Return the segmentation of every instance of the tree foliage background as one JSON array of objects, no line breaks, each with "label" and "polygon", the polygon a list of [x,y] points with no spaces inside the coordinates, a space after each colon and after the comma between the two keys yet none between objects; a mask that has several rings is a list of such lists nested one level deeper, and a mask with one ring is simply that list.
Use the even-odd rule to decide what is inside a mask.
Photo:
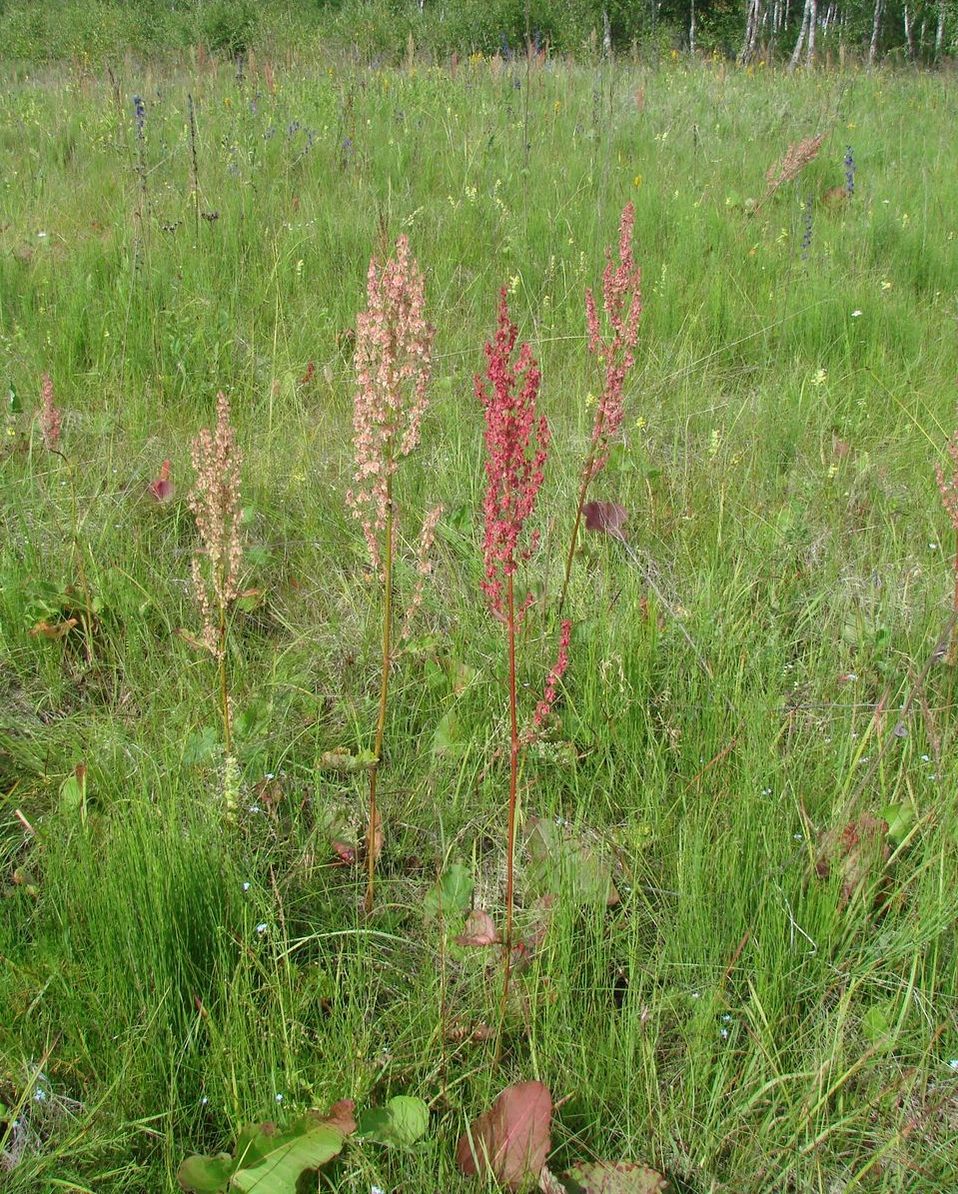
[{"label": "tree foliage background", "polygon": [[[810,61],[846,55],[930,65],[938,63],[958,50],[958,0],[561,0],[316,0],[286,0],[268,4],[247,0],[47,0],[0,0],[0,56],[16,59],[104,58],[127,51],[154,54],[200,44],[215,52],[239,53],[256,44],[270,49],[319,45],[350,47],[369,58],[392,62],[414,50],[440,59],[454,53],[521,55],[528,39],[536,49],[580,57],[614,52],[648,55],[695,52],[750,59]],[[794,53],[804,24],[800,54]]]}]

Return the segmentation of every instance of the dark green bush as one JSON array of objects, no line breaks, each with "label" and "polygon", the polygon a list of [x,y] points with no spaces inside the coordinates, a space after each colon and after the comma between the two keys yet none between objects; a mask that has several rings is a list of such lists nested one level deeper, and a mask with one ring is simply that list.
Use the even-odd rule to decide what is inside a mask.
[{"label": "dark green bush", "polygon": [[250,0],[215,0],[202,10],[199,25],[199,37],[211,51],[225,53],[232,56],[245,53],[251,46],[256,30],[258,13],[256,5]]}]

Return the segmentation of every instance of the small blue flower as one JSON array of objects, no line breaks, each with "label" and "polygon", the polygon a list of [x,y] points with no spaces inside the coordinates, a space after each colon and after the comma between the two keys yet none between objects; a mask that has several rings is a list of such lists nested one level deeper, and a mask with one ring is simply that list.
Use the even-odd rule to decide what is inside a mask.
[{"label": "small blue flower", "polygon": [[850,196],[854,193],[855,185],[855,173],[856,167],[853,152],[851,146],[847,146],[844,158],[845,176],[845,190],[847,195]]},{"label": "small blue flower", "polygon": [[136,129],[138,137],[142,137],[144,132],[145,122],[145,103],[140,95],[136,94],[133,96],[134,116]]}]

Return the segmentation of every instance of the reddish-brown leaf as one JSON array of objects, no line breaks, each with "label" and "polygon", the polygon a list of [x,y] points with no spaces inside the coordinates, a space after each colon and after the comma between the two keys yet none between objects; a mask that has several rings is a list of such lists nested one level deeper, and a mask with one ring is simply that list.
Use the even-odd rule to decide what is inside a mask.
[{"label": "reddish-brown leaf", "polygon": [[531,1177],[538,1178],[551,1146],[550,1126],[552,1110],[551,1094],[543,1083],[534,1081],[512,1085],[503,1090],[490,1109],[475,1121],[468,1132],[461,1137],[457,1149],[457,1163],[461,1171],[469,1176],[492,1177],[511,1189],[517,1189]]},{"label": "reddish-brown leaf", "polygon": [[585,518],[585,526],[587,530],[601,532],[620,539],[624,539],[624,533],[622,529],[628,518],[627,510],[619,503],[608,501],[592,501],[585,504],[582,511]]},{"label": "reddish-brown leaf", "polygon": [[174,487],[170,477],[171,462],[166,458],[162,463],[158,476],[148,484],[148,492],[155,501],[162,504],[171,500],[174,493]]},{"label": "reddish-brown leaf", "polygon": [[486,911],[479,909],[472,910],[467,919],[464,932],[455,938],[455,942],[462,946],[484,947],[496,944],[501,940],[499,933],[491,917]]},{"label": "reddish-brown leaf", "polygon": [[331,1106],[327,1114],[322,1118],[322,1122],[339,1131],[345,1136],[351,1134],[356,1131],[356,1123],[354,1115],[355,1107],[354,1101],[350,1099],[343,1099]]},{"label": "reddish-brown leaf", "polygon": [[333,839],[330,844],[337,857],[337,861],[334,865],[354,866],[357,859],[357,854],[355,846],[337,839]]}]

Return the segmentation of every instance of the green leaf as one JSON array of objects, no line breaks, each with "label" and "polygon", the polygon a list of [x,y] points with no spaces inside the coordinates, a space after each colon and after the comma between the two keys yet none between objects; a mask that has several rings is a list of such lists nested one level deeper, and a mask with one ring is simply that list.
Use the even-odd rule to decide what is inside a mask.
[{"label": "green leaf", "polygon": [[252,613],[266,605],[266,598],[265,591],[261,589],[252,588],[246,590],[238,595],[234,601],[235,608],[243,612]]},{"label": "green leaf", "polygon": [[194,1194],[220,1194],[228,1189],[229,1180],[235,1169],[234,1159],[228,1154],[222,1153],[215,1157],[195,1155],[190,1157],[181,1164],[177,1172],[177,1180],[181,1188]]},{"label": "green leaf", "polygon": [[360,750],[354,754],[347,747],[339,747],[321,754],[318,766],[322,770],[330,770],[345,773],[353,773],[368,770],[377,763],[377,756],[371,751],[367,749]]},{"label": "green leaf", "polygon": [[459,863],[453,863],[443,873],[435,885],[425,896],[423,900],[424,917],[428,920],[435,919],[441,914],[445,918],[461,916],[469,906],[474,885],[473,879],[467,868]]},{"label": "green leaf", "polygon": [[260,571],[264,571],[271,567],[274,563],[272,554],[266,546],[259,544],[254,544],[244,548],[244,553],[245,561],[254,569]]},{"label": "green leaf", "polygon": [[344,1132],[315,1113],[310,1112],[282,1131],[270,1123],[244,1130],[237,1142],[237,1167],[231,1178],[231,1188],[249,1194],[295,1194],[296,1184],[306,1171],[317,1170],[341,1151],[345,1138]]},{"label": "green leaf", "polygon": [[911,806],[903,804],[891,804],[884,807],[881,812],[881,818],[888,823],[887,836],[894,845],[900,845],[909,834],[915,823],[915,812]]},{"label": "green leaf", "polygon": [[570,834],[550,820],[530,818],[531,829],[526,843],[531,861],[527,873],[530,887],[539,894],[549,893],[557,895],[564,891],[577,904],[615,905],[620,898],[612,880],[611,863],[597,853],[596,849]]},{"label": "green leaf", "polygon": [[358,1132],[359,1137],[388,1145],[411,1146],[424,1137],[428,1131],[429,1113],[427,1105],[420,1099],[409,1096],[399,1095],[390,1099],[384,1107],[368,1109],[360,1118]]},{"label": "green leaf", "polygon": [[183,761],[187,766],[201,765],[210,761],[217,753],[219,749],[219,741],[216,730],[210,726],[204,726],[188,735],[184,748]]},{"label": "green leaf", "polygon": [[11,413],[20,413],[22,410],[22,405],[14,385],[10,385],[8,389],[7,401],[8,411]]},{"label": "green leaf", "polygon": [[79,812],[83,813],[86,807],[87,789],[87,772],[85,764],[78,764],[73,773],[64,780],[60,787],[60,810],[66,813]]},{"label": "green leaf", "polygon": [[466,745],[461,739],[459,732],[459,720],[454,710],[450,710],[442,717],[435,730],[432,743],[432,754],[434,758],[451,759],[459,758],[465,751]]},{"label": "green leaf", "polygon": [[237,737],[243,739],[249,739],[264,736],[268,730],[269,722],[269,705],[263,701],[254,701],[237,711],[234,721],[234,730]]},{"label": "green leaf", "polygon": [[878,1046],[887,1041],[891,1032],[891,1027],[885,1011],[881,1005],[872,1005],[863,1015],[861,1021],[862,1033],[871,1046]]}]

